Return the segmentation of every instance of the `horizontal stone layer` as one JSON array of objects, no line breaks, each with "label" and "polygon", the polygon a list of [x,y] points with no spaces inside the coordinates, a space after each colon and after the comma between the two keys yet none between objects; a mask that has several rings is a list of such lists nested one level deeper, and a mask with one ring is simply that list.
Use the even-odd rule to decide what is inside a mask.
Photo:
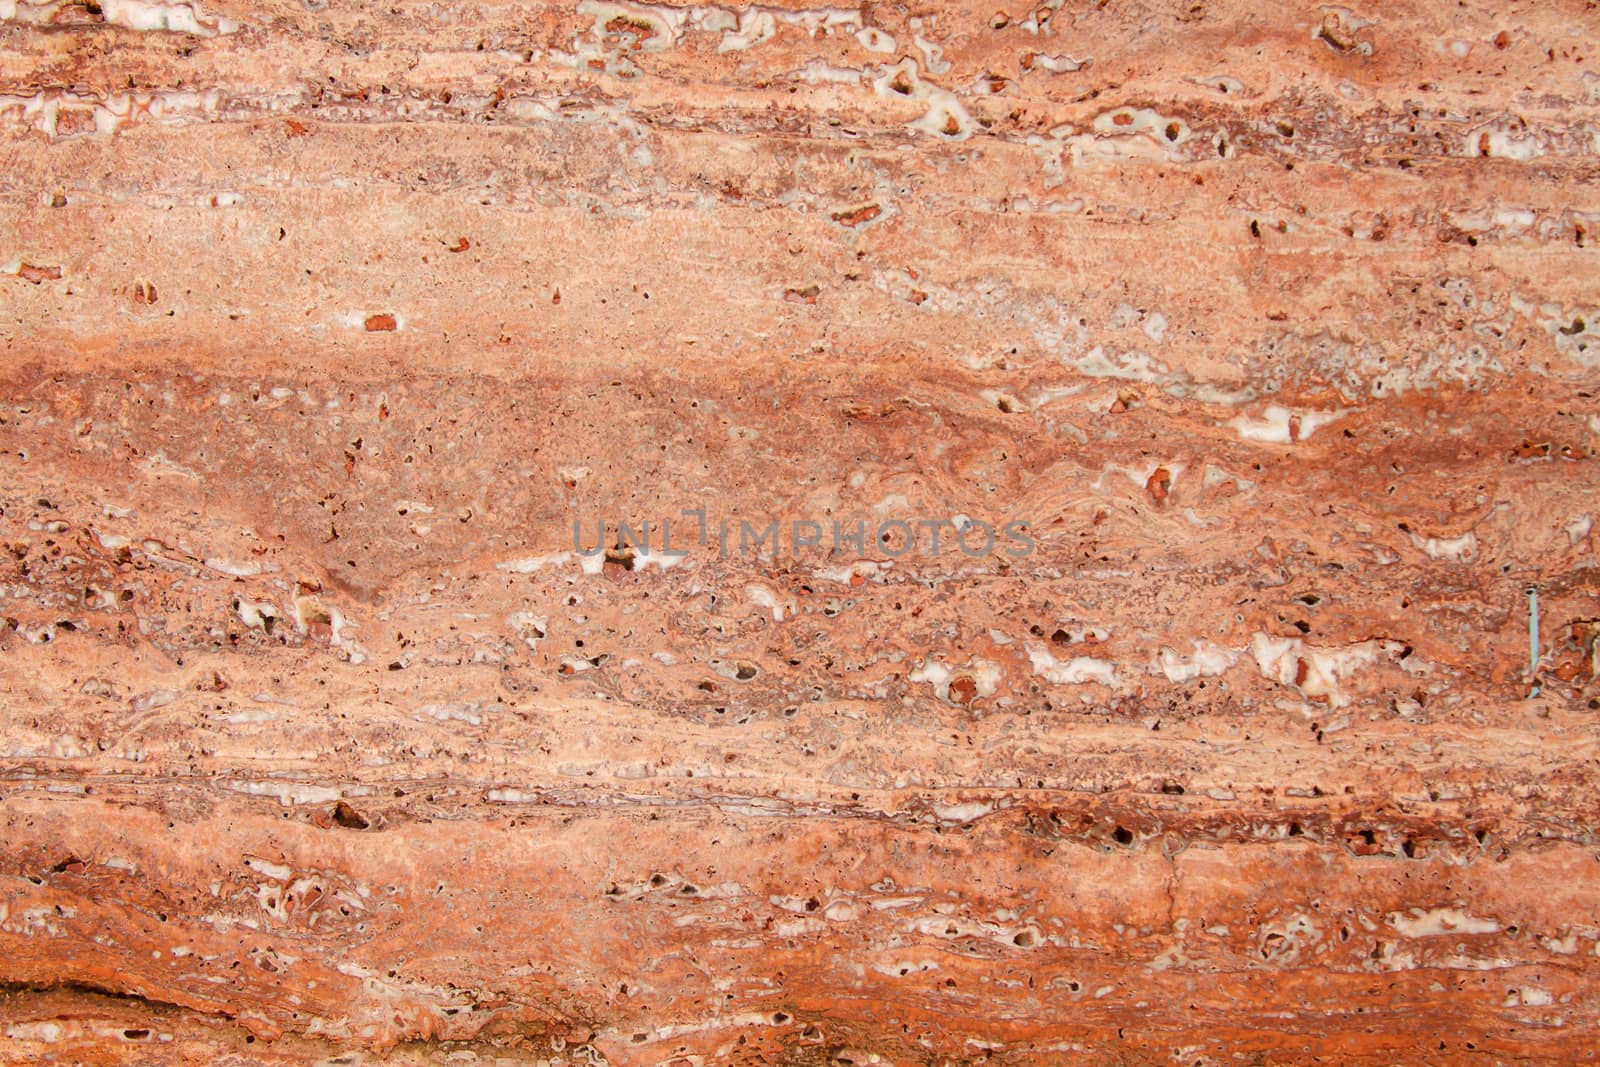
[{"label": "horizontal stone layer", "polygon": [[1597,1042],[1600,905],[1595,809],[1600,614],[1595,563],[1600,98],[1586,4],[1282,8],[1215,2],[832,8],[607,3],[472,5],[0,0],[0,1062],[128,1063],[884,1064],[1589,1062]]}]

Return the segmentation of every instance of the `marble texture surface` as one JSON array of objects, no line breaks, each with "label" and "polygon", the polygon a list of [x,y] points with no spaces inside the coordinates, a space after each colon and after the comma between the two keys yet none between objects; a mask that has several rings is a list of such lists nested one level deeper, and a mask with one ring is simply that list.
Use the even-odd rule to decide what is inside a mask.
[{"label": "marble texture surface", "polygon": [[[1600,15],[1592,4],[1130,2],[769,4],[0,1],[0,1062],[109,1064],[1398,1064],[1591,1062],[1600,1043],[1596,512],[1600,390]],[[711,536],[675,557],[616,545],[615,523],[693,530],[703,514]],[[982,524],[1027,536],[966,550]],[[1530,669],[1530,587],[1537,588],[1538,671]],[[778,542],[740,546],[743,522]]]}]

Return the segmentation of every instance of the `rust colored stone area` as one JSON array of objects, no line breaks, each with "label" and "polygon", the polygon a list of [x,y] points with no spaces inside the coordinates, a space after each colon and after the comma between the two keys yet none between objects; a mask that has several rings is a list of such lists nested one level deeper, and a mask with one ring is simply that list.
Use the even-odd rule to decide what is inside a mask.
[{"label": "rust colored stone area", "polygon": [[6,1064],[1139,1065],[1585,1063],[1600,1049],[1600,580],[1595,554],[1600,495],[1600,15],[1591,4],[1138,2],[701,6],[680,3],[0,0],[0,1061]]}]

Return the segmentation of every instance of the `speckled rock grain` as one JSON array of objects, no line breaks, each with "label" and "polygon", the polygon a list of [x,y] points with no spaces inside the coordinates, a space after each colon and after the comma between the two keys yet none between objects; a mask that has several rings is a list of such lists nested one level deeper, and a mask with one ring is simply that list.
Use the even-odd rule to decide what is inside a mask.
[{"label": "speckled rock grain", "polygon": [[[1579,1063],[1600,1049],[1596,453],[1600,440],[1600,60],[1593,4],[1165,2],[763,5],[0,0],[0,1059],[8,1063],[952,1064]],[[572,553],[573,521],[678,522],[734,523],[1026,523],[1032,553],[876,544],[584,559]],[[1529,671],[1528,586],[1538,586],[1541,664]]]}]

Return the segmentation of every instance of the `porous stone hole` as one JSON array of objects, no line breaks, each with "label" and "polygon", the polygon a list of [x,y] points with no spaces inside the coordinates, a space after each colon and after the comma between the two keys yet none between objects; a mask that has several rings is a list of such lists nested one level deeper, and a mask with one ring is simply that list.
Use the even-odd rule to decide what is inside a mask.
[{"label": "porous stone hole", "polygon": [[345,801],[341,800],[336,803],[332,813],[332,817],[335,823],[342,827],[354,829],[367,829],[370,825],[369,821]]},{"label": "porous stone hole", "polygon": [[1282,946],[1286,938],[1281,933],[1271,932],[1265,936],[1260,953],[1263,959],[1267,959]]}]

